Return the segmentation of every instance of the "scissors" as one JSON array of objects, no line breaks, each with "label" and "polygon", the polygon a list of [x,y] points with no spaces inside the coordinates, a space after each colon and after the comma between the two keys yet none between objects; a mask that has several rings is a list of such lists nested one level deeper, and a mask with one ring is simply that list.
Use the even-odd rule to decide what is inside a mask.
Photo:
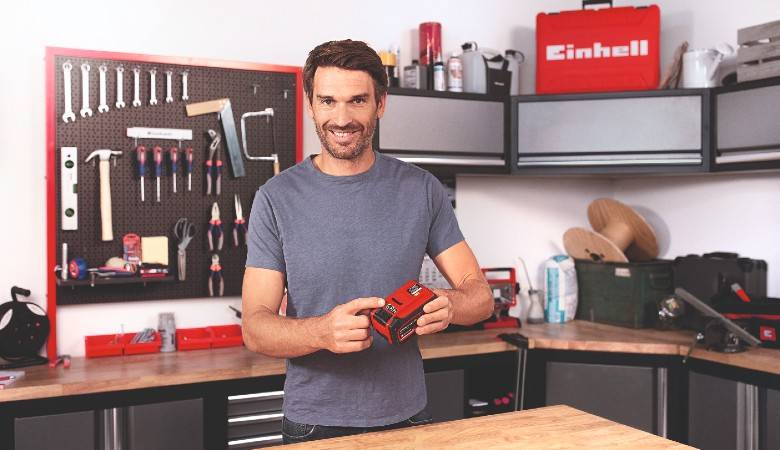
[{"label": "scissors", "polygon": [[185,218],[180,218],[176,223],[174,227],[174,234],[178,241],[178,280],[183,282],[186,278],[186,249],[195,234],[194,224]]}]

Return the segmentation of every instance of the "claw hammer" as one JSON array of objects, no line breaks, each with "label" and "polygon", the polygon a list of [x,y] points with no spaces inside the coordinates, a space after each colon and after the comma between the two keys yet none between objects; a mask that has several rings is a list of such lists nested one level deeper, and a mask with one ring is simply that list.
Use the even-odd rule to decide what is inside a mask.
[{"label": "claw hammer", "polygon": [[101,237],[102,241],[109,241],[113,240],[112,222],[112,216],[109,163],[112,156],[121,156],[123,152],[107,149],[99,149],[94,151],[86,158],[85,162],[88,162],[97,156],[99,160],[100,188],[101,228]]}]

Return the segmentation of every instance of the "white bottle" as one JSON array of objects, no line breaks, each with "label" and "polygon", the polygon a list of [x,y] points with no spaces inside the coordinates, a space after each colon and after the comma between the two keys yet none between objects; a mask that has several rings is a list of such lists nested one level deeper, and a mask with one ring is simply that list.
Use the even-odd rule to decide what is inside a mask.
[{"label": "white bottle", "polygon": [[524,62],[524,55],[522,52],[515,50],[507,49],[505,52],[505,58],[509,63],[508,68],[511,73],[510,95],[513,96],[520,95],[520,64]]},{"label": "white bottle", "polygon": [[463,53],[461,57],[463,68],[463,92],[472,93],[487,93],[487,64],[481,52],[479,52],[476,42],[468,42],[462,45]]}]

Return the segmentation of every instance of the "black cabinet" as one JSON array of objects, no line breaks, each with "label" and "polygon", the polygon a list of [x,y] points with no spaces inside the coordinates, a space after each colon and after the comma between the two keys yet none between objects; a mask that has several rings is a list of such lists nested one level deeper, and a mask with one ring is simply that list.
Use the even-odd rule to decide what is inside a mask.
[{"label": "black cabinet", "polygon": [[510,147],[512,171],[516,174],[558,175],[563,174],[605,174],[706,172],[709,168],[710,128],[710,91],[703,89],[689,89],[589,94],[514,96],[510,105],[511,143]]},{"label": "black cabinet", "polygon": [[445,179],[457,173],[508,173],[508,128],[506,124],[508,99],[478,94],[468,94],[402,89],[390,89],[388,96],[388,103],[384,116],[380,119],[374,137],[374,147],[391,156],[420,166]]},{"label": "black cabinet", "polygon": [[134,450],[157,449],[180,449],[199,450],[204,448],[203,433],[204,424],[203,403],[202,399],[183,400],[134,406],[127,407],[125,412],[127,437],[125,449]]},{"label": "black cabinet", "polygon": [[85,411],[59,414],[19,418],[14,420],[14,450],[48,450],[52,449],[65,450],[91,450],[99,448],[98,443],[97,414],[93,411]]},{"label": "black cabinet", "polygon": [[754,81],[716,89],[714,99],[715,131],[713,159],[714,170],[719,171],[774,169],[780,168],[780,128],[777,121],[780,116],[780,78]]},{"label": "black cabinet", "polygon": [[760,424],[762,448],[767,449],[780,449],[780,390],[774,389],[764,389],[762,395],[762,400],[763,406],[761,410],[761,415],[764,419]]},{"label": "black cabinet", "polygon": [[464,375],[464,370],[447,370],[449,371],[431,372],[425,374],[426,385],[428,401],[428,408],[433,417],[433,422],[441,422],[460,419],[464,418],[464,396],[465,392]]}]

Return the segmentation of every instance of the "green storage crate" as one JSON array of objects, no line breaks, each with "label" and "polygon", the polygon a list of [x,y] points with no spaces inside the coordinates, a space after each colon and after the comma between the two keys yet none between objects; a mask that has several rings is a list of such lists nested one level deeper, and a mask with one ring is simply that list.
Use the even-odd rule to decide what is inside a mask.
[{"label": "green storage crate", "polygon": [[609,263],[579,260],[575,262],[578,284],[578,303],[576,319],[634,328],[651,328],[657,321],[657,306],[660,300],[674,292],[672,261],[666,260],[659,260],[647,262],[623,263]]}]

